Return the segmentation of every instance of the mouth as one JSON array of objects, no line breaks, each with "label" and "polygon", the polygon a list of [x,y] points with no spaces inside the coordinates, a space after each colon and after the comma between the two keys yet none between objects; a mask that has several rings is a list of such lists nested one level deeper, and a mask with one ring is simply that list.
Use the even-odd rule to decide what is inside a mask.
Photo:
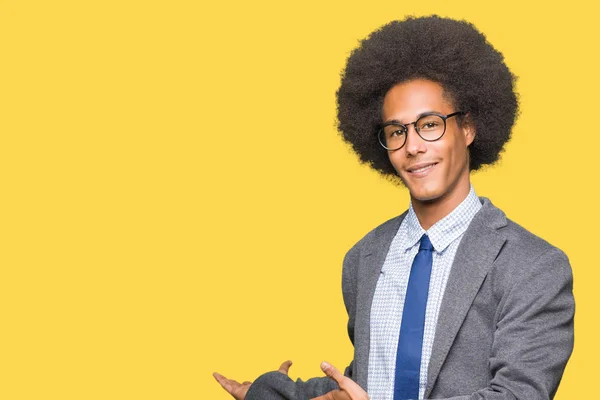
[{"label": "mouth", "polygon": [[414,176],[424,176],[428,174],[438,163],[436,162],[434,163],[425,163],[416,165],[407,169],[408,173]]}]

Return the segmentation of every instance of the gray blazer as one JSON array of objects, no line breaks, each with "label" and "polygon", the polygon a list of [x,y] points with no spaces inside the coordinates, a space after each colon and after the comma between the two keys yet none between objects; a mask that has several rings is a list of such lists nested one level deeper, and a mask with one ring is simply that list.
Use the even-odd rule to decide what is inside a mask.
[{"label": "gray blazer", "polygon": [[[436,399],[522,399],[529,400],[553,398],[573,348],[574,299],[572,293],[572,273],[568,259],[563,252],[511,221],[486,198],[480,198],[483,206],[473,219],[459,244],[441,306],[429,367],[425,398]],[[349,318],[348,333],[354,347],[354,359],[344,373],[363,387],[367,388],[370,335],[370,309],[378,277],[391,243],[406,212],[374,229],[349,250],[344,259],[342,282],[343,296]],[[250,387],[245,400],[309,399],[337,388],[337,384],[326,377],[294,382],[281,372],[270,372],[259,377]]]}]

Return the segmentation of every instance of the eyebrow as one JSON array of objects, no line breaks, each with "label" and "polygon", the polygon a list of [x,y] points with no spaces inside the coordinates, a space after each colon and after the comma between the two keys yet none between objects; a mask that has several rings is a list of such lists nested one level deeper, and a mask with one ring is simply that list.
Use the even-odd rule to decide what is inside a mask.
[{"label": "eyebrow", "polygon": [[416,119],[413,121],[408,123],[404,123],[399,120],[395,119],[388,120],[383,122],[383,124],[392,123],[396,123],[402,125],[403,125],[415,122],[420,118],[425,115],[434,114],[445,115],[441,112],[439,111],[429,110],[431,111],[426,111],[421,113],[417,115]]}]

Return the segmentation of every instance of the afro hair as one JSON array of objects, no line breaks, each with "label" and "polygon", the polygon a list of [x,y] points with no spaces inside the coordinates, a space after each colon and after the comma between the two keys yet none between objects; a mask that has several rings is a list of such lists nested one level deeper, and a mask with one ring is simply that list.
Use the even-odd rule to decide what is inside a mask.
[{"label": "afro hair", "polygon": [[470,164],[469,168],[473,171],[497,161],[505,143],[510,139],[511,131],[518,114],[518,102],[514,87],[516,78],[504,63],[503,55],[491,46],[483,34],[467,21],[459,21],[434,15],[427,17],[409,17],[404,20],[388,23],[374,32],[352,51],[341,77],[341,84],[337,93],[338,128],[345,141],[349,142],[361,161],[368,164],[377,171],[397,182],[397,174],[389,160],[387,152],[378,142],[377,135],[381,122],[381,110],[385,94],[396,84],[416,79],[426,79],[439,83],[456,108],[467,113],[468,123],[473,124],[476,134],[474,141],[469,147]]}]

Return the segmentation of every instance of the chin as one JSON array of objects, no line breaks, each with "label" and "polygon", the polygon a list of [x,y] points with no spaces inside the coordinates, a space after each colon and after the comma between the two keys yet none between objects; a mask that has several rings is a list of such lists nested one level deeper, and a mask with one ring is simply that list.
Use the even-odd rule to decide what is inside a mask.
[{"label": "chin", "polygon": [[439,194],[435,193],[412,193],[411,191],[411,198],[414,200],[424,203],[432,203],[434,202],[441,197]]},{"label": "chin", "polygon": [[416,187],[413,185],[406,185],[409,190],[411,198],[417,201],[424,202],[432,202],[438,199],[442,196],[442,191],[437,188],[420,187]]}]

